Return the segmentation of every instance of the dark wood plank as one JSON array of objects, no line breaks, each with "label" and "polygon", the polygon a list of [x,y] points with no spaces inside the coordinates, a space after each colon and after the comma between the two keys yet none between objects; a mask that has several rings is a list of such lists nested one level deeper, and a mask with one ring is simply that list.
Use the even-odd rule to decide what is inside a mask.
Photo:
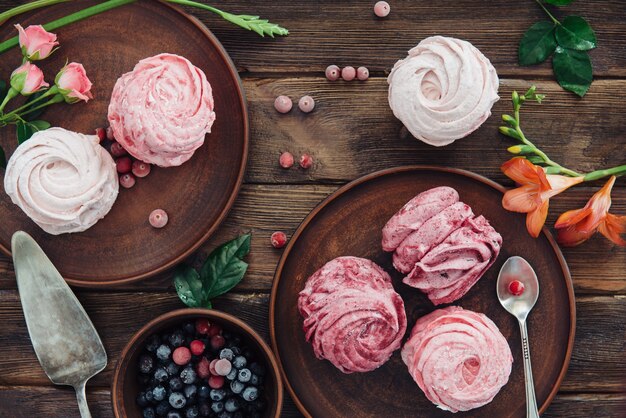
[{"label": "dark wood plank", "polygon": [[[562,391],[575,392],[626,392],[626,382],[623,378],[626,373],[626,351],[623,346],[626,339],[626,323],[622,320],[626,315],[626,298],[622,296],[614,297],[579,297],[577,301],[577,332],[574,352],[568,374],[562,387]],[[130,338],[140,327],[158,315],[183,306],[174,293],[105,293],[89,291],[77,293],[103,339],[109,358],[109,364],[106,370],[92,379],[91,386],[109,386],[119,353]],[[46,385],[50,384],[38,365],[26,331],[17,291],[0,291],[0,321],[3,325],[0,331],[0,344],[5,353],[0,358],[0,385]],[[269,296],[265,294],[230,294],[215,303],[216,309],[232,313],[251,324],[264,338],[268,338],[268,307]]]},{"label": "dark wood plank", "polygon": [[[492,61],[501,76],[553,77],[549,62],[540,66],[524,67],[517,66],[517,46],[525,30],[538,20],[548,19],[533,1],[517,2],[498,0],[483,2],[472,0],[442,0],[434,2],[419,2],[412,0],[396,0],[391,2],[392,12],[386,19],[377,19],[373,13],[374,1],[366,2],[355,0],[333,1],[329,0],[311,1],[258,2],[251,0],[237,0],[216,4],[233,13],[256,14],[287,27],[291,33],[288,37],[274,40],[261,38],[232,25],[208,12],[187,8],[191,13],[198,17],[217,35],[242,72],[322,72],[328,64],[367,66],[375,73],[381,74],[389,69],[423,38],[437,34],[458,37],[472,42]],[[569,14],[585,16],[597,32],[599,47],[591,53],[596,76],[626,76],[626,38],[624,34],[623,17],[626,13],[626,3],[619,0],[610,0],[599,4],[592,2],[577,2],[554,13],[559,17]],[[25,1],[0,0],[0,11]],[[76,10],[82,7],[77,1]]]}]

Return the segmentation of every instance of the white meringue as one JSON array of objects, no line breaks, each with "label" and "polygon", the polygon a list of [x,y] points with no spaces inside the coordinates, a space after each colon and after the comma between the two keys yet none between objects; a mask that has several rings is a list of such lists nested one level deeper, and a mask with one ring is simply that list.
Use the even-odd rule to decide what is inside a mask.
[{"label": "white meringue", "polygon": [[454,38],[439,36],[433,36],[423,40],[415,47],[409,51],[409,55],[395,64],[388,78],[389,89],[388,100],[394,114],[415,137],[433,146],[444,146],[468,135],[479,127],[490,116],[493,104],[499,99],[498,92],[499,80],[495,69],[487,58],[469,42]]},{"label": "white meringue", "polygon": [[99,138],[93,134],[89,136],[59,128],[51,128],[46,130],[37,132],[28,140],[19,146],[9,160],[4,179],[4,189],[13,202],[17,205],[38,225],[45,231],[54,235],[86,231],[109,212],[117,197],[119,186],[115,163],[109,153],[99,145]]}]

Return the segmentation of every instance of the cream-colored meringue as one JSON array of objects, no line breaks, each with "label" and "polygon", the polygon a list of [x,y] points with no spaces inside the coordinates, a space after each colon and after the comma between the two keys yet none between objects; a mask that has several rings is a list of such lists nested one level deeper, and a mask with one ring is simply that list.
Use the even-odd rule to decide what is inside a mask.
[{"label": "cream-colored meringue", "polygon": [[499,80],[495,69],[487,58],[469,42],[454,38],[439,36],[433,36],[423,40],[415,47],[409,51],[409,55],[395,64],[388,78],[389,90],[389,104],[394,114],[415,137],[433,146],[444,146],[468,135],[479,127],[490,116],[493,104],[499,99],[498,92]]},{"label": "cream-colored meringue", "polygon": [[37,132],[28,140],[19,146],[9,160],[4,179],[4,189],[14,202],[37,224],[45,231],[54,235],[84,231],[92,226],[109,212],[115,201],[118,194],[119,186],[115,163],[109,153],[99,145],[99,138],[93,134],[89,136],[59,128],[52,128]]}]

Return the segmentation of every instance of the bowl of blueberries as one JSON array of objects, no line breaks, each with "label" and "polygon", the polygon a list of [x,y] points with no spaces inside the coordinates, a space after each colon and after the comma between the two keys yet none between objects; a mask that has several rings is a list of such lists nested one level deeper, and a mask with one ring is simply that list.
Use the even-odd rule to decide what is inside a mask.
[{"label": "bowl of blueberries", "polygon": [[270,348],[256,332],[242,321],[226,313],[204,309],[182,309],[167,313],[153,320],[137,332],[123,350],[116,368],[112,388],[112,401],[115,418],[267,418],[280,416],[283,399],[283,388],[278,366]]}]

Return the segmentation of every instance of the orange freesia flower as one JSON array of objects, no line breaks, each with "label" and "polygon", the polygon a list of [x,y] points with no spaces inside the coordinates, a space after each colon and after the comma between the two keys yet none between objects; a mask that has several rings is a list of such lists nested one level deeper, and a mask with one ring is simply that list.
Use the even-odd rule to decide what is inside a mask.
[{"label": "orange freesia flower", "polygon": [[570,187],[583,181],[583,177],[574,177],[546,174],[542,168],[521,157],[516,157],[502,164],[501,169],[504,174],[520,185],[520,187],[507,191],[502,200],[503,207],[508,210],[527,214],[526,226],[529,233],[534,237],[538,237],[544,224],[548,213],[549,199]]},{"label": "orange freesia flower", "polygon": [[612,176],[602,189],[593,195],[584,208],[565,212],[558,219],[554,227],[558,229],[557,241],[564,246],[575,246],[580,244],[588,239],[598,230],[607,238],[617,244],[622,246],[626,246],[626,241],[619,235],[626,233],[626,216],[619,216],[608,213],[611,203],[611,191],[617,177]]}]

